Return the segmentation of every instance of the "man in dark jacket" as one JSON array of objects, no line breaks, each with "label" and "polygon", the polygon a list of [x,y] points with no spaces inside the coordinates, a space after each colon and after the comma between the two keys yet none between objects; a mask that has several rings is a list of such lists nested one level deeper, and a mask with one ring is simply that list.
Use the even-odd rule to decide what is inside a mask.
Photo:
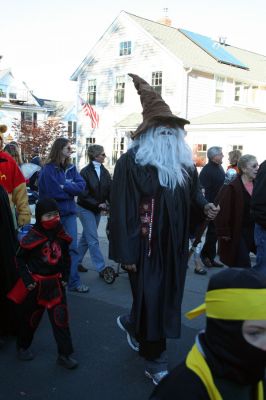
[{"label": "man in dark jacket", "polygon": [[[208,149],[207,156],[209,161],[203,168],[199,175],[200,184],[204,190],[205,197],[208,202],[214,202],[217,195],[224,182],[225,178],[225,173],[221,165],[223,157],[222,148],[214,146]],[[222,264],[214,260],[216,253],[216,249],[217,237],[214,223],[210,220],[206,234],[205,242],[201,252],[201,258],[204,265],[209,268],[212,267],[222,267]]]},{"label": "man in dark jacket", "polygon": [[105,265],[105,261],[100,249],[97,231],[101,216],[101,212],[107,211],[109,202],[111,183],[111,177],[108,171],[103,165],[106,156],[104,152],[104,148],[100,145],[94,144],[89,147],[87,152],[90,162],[86,167],[82,169],[80,173],[86,183],[86,188],[84,192],[78,196],[77,206],[78,216],[83,226],[83,230],[81,238],[79,242],[78,249],[80,257],[78,270],[81,272],[86,272],[87,268],[82,265],[82,261],[86,252],[89,249],[92,262],[94,266],[102,278]]},{"label": "man in dark jacket", "polygon": [[[143,122],[132,135],[134,139],[132,147],[118,160],[115,167],[111,197],[110,228],[110,258],[123,265],[129,274],[133,298],[133,305],[131,315],[135,325],[135,335],[139,343],[139,355],[145,359],[145,373],[156,385],[168,372],[166,353],[166,338],[175,338],[180,336],[181,316],[181,308],[188,258],[189,213],[191,203],[195,204],[200,212],[202,210],[212,218],[218,213],[217,208],[204,199],[199,188],[197,175],[192,159],[191,151],[185,141],[184,125],[190,122],[174,115],[159,94],[144,80],[136,75],[130,74],[140,97],[143,108]],[[120,329],[127,331],[121,316],[117,320]]]},{"label": "man in dark jacket", "polygon": [[251,201],[251,211],[253,215],[255,222],[255,242],[257,250],[256,257],[256,264],[255,268],[257,268],[266,273],[266,159],[260,166],[256,178]]}]

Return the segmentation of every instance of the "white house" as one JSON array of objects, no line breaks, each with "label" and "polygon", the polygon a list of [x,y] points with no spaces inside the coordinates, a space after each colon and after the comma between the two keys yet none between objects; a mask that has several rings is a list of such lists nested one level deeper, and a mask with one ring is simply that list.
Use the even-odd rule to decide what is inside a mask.
[{"label": "white house", "polygon": [[[192,124],[185,126],[188,132],[187,139],[197,156],[205,158],[207,148],[213,145],[222,145],[226,155],[232,148],[240,148],[243,152],[257,155],[260,162],[265,158],[265,152],[261,144],[266,136],[266,56],[257,54],[230,46],[222,40],[216,41],[198,34],[169,26],[169,18],[165,24],[152,21],[122,11],[105,32],[70,78],[77,82],[77,144],[80,167],[85,164],[85,149],[89,144],[97,142],[104,145],[110,168],[125,150],[129,140],[130,131],[135,129],[142,120],[140,101],[130,77],[126,74],[131,72],[139,75],[147,81],[159,92],[175,114],[190,120]],[[99,125],[92,127],[90,116],[92,111],[99,115]]]},{"label": "white house", "polygon": [[47,108],[40,106],[37,100],[24,82],[15,79],[10,69],[0,70],[0,123],[9,126],[6,134],[11,139],[17,139],[13,137],[14,133],[12,131],[12,123],[15,118],[18,122],[25,121],[35,124],[44,120],[47,118]]}]

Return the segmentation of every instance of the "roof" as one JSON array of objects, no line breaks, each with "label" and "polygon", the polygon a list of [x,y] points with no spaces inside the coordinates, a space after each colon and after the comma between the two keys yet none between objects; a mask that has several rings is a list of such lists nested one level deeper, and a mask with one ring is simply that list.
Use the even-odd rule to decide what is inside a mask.
[{"label": "roof", "polygon": [[266,82],[266,56],[254,53],[250,51],[237,48],[227,44],[222,47],[230,53],[249,68],[249,70],[239,68],[218,62],[205,51],[190,39],[179,29],[171,27],[128,13],[126,14],[150,34],[161,44],[182,61],[185,67],[189,67],[199,71],[209,72],[213,74],[220,75],[243,81]]},{"label": "roof", "polygon": [[3,69],[5,70],[0,70],[0,80],[8,74],[11,74],[13,77],[11,70],[12,69]]},{"label": "roof", "polygon": [[[228,44],[222,45],[215,43],[245,66],[249,69],[245,69],[219,62],[191,39],[193,32],[190,32],[190,38],[185,34],[186,30],[179,29],[146,19],[124,11],[122,11],[119,15],[101,37],[98,42],[98,45],[106,34],[112,32],[112,27],[120,16],[126,16],[132,20],[181,61],[185,68],[191,68],[195,70],[228,77],[243,82],[260,84],[266,82],[266,56],[262,55],[246,50],[234,47]],[[93,59],[93,53],[97,46],[96,44],[69,79],[76,80],[78,76],[83,70]],[[201,36],[201,38],[212,39],[194,33],[195,36]]]},{"label": "roof", "polygon": [[141,124],[142,120],[143,122],[142,114],[140,113],[132,113],[128,115],[124,118],[124,119],[115,124],[115,127],[124,128],[134,128]]},{"label": "roof", "polygon": [[226,108],[222,110],[203,115],[198,117],[192,118],[190,121],[191,125],[197,125],[218,124],[228,124],[251,123],[266,123],[266,113],[253,109],[248,108],[234,107],[229,107],[231,108]]},{"label": "roof", "polygon": [[[266,113],[253,109],[247,108],[235,107],[231,107],[190,119],[190,125],[221,124],[228,124],[251,123],[266,123]],[[120,128],[136,128],[142,121],[142,113],[130,113],[123,119],[115,124],[115,127]]]}]

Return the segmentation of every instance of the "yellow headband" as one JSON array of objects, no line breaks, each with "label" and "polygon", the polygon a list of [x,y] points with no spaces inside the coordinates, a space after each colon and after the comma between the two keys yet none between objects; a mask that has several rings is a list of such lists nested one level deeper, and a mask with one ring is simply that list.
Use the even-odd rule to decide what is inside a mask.
[{"label": "yellow headband", "polygon": [[230,320],[266,320],[266,289],[219,289],[206,292],[205,301],[206,302],[185,314],[188,319],[192,319],[206,312],[206,316],[212,318]]}]

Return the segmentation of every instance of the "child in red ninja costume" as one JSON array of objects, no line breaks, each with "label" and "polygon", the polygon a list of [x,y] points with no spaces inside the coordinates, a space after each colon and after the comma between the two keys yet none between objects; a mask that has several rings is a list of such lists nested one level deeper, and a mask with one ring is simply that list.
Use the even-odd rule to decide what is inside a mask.
[{"label": "child in red ninja costume", "polygon": [[[20,283],[20,287],[25,285],[24,290],[26,297],[23,301],[21,306],[22,310],[22,316],[17,341],[17,346],[18,358],[23,361],[33,360],[34,356],[30,348],[36,330],[46,308],[47,310],[55,339],[57,343],[58,353],[57,363],[65,368],[72,369],[78,366],[77,361],[70,357],[73,351],[71,336],[68,321],[68,312],[66,300],[65,287],[67,285],[71,263],[69,253],[69,245],[72,239],[65,231],[60,221],[59,210],[56,202],[52,199],[45,199],[38,202],[36,206],[36,222],[32,229],[22,238],[17,255],[17,262],[20,275],[22,279]],[[13,301],[19,302],[17,298]]]}]

